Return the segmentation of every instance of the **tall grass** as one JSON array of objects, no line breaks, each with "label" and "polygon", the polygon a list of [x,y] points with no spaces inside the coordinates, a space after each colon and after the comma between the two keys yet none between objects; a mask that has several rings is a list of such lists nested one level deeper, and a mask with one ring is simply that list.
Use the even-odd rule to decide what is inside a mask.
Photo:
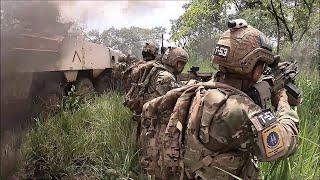
[{"label": "tall grass", "polygon": [[45,119],[37,120],[35,126],[26,137],[22,151],[27,165],[21,174],[23,178],[30,177],[35,177],[48,179],[51,178],[64,178],[107,179],[134,177],[134,174],[139,174],[140,170],[134,141],[131,137],[130,111],[122,105],[122,95],[115,93],[110,93],[101,97],[96,97],[93,102],[86,102],[75,111],[66,111],[62,110],[58,115]]},{"label": "tall grass", "polygon": [[191,59],[185,66],[183,72],[185,73],[189,71],[192,66],[198,66],[200,68],[199,72],[205,72],[207,73],[214,72],[218,71],[217,70],[216,64],[215,66],[208,60],[199,60]]},{"label": "tall grass", "polygon": [[298,112],[300,120],[299,129],[300,130],[299,137],[299,146],[297,152],[292,156],[286,159],[281,160],[271,163],[262,163],[263,175],[264,179],[268,180],[281,179],[298,179],[296,180],[305,179],[316,180],[320,179],[320,83],[320,79],[316,72],[307,77],[305,74],[301,74],[298,80],[298,85],[301,89],[303,94],[303,104],[298,107]]}]

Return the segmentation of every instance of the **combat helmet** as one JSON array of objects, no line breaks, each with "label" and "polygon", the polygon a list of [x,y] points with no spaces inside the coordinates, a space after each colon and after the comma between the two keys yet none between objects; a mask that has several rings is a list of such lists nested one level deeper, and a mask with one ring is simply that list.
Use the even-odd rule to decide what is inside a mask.
[{"label": "combat helmet", "polygon": [[238,19],[228,22],[229,31],[228,30],[222,34],[215,47],[214,54],[212,58],[213,63],[219,64],[219,67],[221,71],[230,73],[247,74],[251,72],[258,61],[263,62],[267,64],[271,64],[274,60],[274,55],[272,52],[271,42],[263,33],[256,29],[248,25],[246,21],[242,19]]},{"label": "combat helmet", "polygon": [[178,47],[169,47],[164,54],[162,58],[162,63],[172,67],[176,66],[175,65],[178,61],[186,63],[188,62],[189,56],[187,52],[182,48]]},{"label": "combat helmet", "polygon": [[142,52],[142,56],[144,60],[149,61],[155,59],[155,58],[158,53],[158,48],[154,43],[148,42],[147,42],[143,48]]}]

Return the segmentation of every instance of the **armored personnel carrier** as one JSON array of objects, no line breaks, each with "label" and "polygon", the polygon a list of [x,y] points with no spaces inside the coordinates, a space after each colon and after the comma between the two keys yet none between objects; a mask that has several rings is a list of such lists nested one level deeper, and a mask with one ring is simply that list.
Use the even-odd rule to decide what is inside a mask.
[{"label": "armored personnel carrier", "polygon": [[14,37],[2,37],[1,41],[6,43],[5,57],[1,56],[1,82],[6,86],[2,88],[1,97],[5,99],[8,103],[20,100],[24,100],[30,98],[34,103],[43,107],[54,107],[61,99],[71,85],[75,85],[77,94],[82,95],[96,88],[101,92],[104,88],[106,77],[111,76],[111,71],[115,64],[118,63],[119,57],[123,55],[121,52],[102,45],[93,43],[88,41],[82,36],[70,36],[66,31],[66,25],[57,23],[54,29],[44,30],[35,32],[31,29],[25,29],[19,33],[13,33]]}]

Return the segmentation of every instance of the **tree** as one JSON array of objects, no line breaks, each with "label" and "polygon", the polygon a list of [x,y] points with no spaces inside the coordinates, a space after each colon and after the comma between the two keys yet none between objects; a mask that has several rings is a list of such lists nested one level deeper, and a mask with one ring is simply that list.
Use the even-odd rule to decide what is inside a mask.
[{"label": "tree", "polygon": [[172,21],[171,36],[171,40],[177,43],[178,46],[182,46],[189,50],[189,54],[194,58],[205,59],[209,58],[213,51],[214,43],[218,37],[217,35],[227,28],[226,26],[226,22],[228,18],[227,11],[229,7],[224,0],[216,2],[213,5],[212,0],[194,0],[184,5],[185,13],[176,20]]},{"label": "tree", "polygon": [[224,0],[220,1],[204,0],[194,0],[184,6],[186,10],[177,20],[173,20],[172,23],[171,39],[180,45],[185,45],[187,49],[197,56],[196,58],[208,57],[212,52],[214,45],[219,34],[227,28],[225,24],[230,19],[239,18],[246,19],[249,24],[257,28],[271,38],[276,41],[277,47],[277,53],[279,53],[282,46],[287,48],[287,44],[290,44],[290,47],[293,51],[289,53],[292,54],[296,51],[305,36],[309,31],[311,26],[315,27],[311,22],[314,17],[318,17],[319,11],[319,6],[320,2],[315,0]]},{"label": "tree", "polygon": [[[316,9],[319,9],[319,3],[315,0],[235,0],[233,1],[236,6],[239,13],[237,14],[241,17],[246,17],[250,24],[255,26],[264,32],[268,32],[272,31],[270,35],[277,39],[277,52],[279,52],[281,41],[289,41],[292,47],[295,48],[299,44],[310,27],[310,21],[311,17],[317,15]],[[260,21],[255,21],[258,19]]]},{"label": "tree", "polygon": [[119,29],[112,27],[100,33],[96,30],[93,30],[87,33],[87,35],[92,42],[96,43],[100,43],[112,48],[117,49],[125,53],[134,55],[137,57],[141,57],[141,52],[142,48],[146,42],[152,42],[159,45],[161,44],[161,35],[166,32],[165,28],[161,27],[157,27],[150,29],[141,28],[137,27],[123,28]]}]

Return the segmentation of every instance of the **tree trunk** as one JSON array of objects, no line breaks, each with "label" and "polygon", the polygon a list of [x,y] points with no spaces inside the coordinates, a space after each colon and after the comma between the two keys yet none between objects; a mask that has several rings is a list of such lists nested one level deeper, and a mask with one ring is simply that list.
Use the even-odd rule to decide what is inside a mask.
[{"label": "tree trunk", "polygon": [[280,24],[278,19],[276,19],[277,21],[277,48],[276,53],[279,54],[280,46]]}]

